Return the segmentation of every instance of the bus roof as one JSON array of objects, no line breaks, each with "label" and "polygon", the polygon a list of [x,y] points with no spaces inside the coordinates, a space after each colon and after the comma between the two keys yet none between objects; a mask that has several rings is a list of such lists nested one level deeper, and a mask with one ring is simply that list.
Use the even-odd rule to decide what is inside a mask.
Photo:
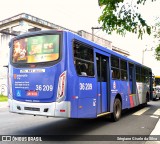
[{"label": "bus roof", "polygon": [[74,35],[75,39],[80,40],[83,42],[84,42],[89,45],[104,52],[108,52],[107,53],[118,57],[125,60],[138,65],[143,66],[147,68],[152,69],[144,65],[142,65],[142,64],[135,61],[120,54],[100,45],[92,41],[86,39],[82,37],[76,33],[70,32],[71,31],[61,30],[44,30],[42,31],[30,32],[17,36],[11,39],[14,40],[18,38],[30,36],[44,34],[46,33],[47,34],[49,33],[50,34],[54,32],[62,32]]}]

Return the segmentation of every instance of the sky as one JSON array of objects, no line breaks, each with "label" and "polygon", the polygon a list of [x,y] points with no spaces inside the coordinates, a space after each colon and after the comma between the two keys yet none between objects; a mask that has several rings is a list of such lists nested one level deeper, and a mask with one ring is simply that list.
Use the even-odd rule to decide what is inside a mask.
[{"label": "sky", "polygon": [[[60,0],[62,1],[54,0],[1,0],[0,11],[0,20],[8,18],[21,13],[27,13],[40,18],[75,31],[82,30],[87,31],[91,33],[91,27],[97,27],[102,26],[98,23],[98,19],[102,12],[102,8],[98,7],[98,0]],[[157,62],[154,57],[154,51],[150,51],[151,49],[158,42],[151,36],[144,35],[143,40],[138,39],[138,36],[133,34],[127,33],[125,37],[120,36],[114,33],[112,35],[108,35],[100,30],[94,30],[95,34],[108,40],[112,41],[113,45],[122,49],[129,51],[131,56],[129,57],[141,63],[142,63],[142,51],[147,48],[147,51],[144,52],[144,64],[152,68],[154,75],[160,75],[160,62]],[[150,24],[154,24],[156,17],[160,17],[159,8],[160,8],[160,4],[159,0],[155,2],[147,2],[146,5],[139,8],[139,11],[145,18]],[[135,1],[137,0],[132,0]],[[147,0],[150,1],[152,0]]]}]

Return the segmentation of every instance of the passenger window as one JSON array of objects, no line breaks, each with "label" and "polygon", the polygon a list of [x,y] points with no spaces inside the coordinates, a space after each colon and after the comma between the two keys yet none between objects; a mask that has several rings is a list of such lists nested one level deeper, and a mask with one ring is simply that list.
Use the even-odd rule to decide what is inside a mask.
[{"label": "passenger window", "polygon": [[87,45],[83,43],[77,42],[79,41],[74,41],[73,46],[74,58],[74,62],[76,70],[78,75],[85,76],[94,76],[94,66],[93,51],[92,47]]},{"label": "passenger window", "polygon": [[112,56],[111,59],[111,64],[112,78],[115,79],[120,79],[120,73],[119,62],[119,58]]},{"label": "passenger window", "polygon": [[127,67],[127,62],[123,60],[121,60],[121,79],[124,80],[128,80]]},{"label": "passenger window", "polygon": [[140,66],[136,66],[136,80],[137,82],[141,82],[141,67]]}]

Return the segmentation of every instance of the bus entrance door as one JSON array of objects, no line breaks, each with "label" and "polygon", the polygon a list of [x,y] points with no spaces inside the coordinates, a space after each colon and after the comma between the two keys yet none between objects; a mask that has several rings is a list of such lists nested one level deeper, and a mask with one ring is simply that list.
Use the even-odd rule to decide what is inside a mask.
[{"label": "bus entrance door", "polygon": [[108,111],[109,105],[109,96],[108,92],[109,88],[108,89],[109,83],[109,58],[107,56],[103,56],[103,55],[98,54],[96,55],[97,71],[97,84],[98,88],[97,95],[98,93],[97,98],[97,114],[103,113]]},{"label": "bus entrance door", "polygon": [[134,65],[130,63],[129,64],[129,85],[130,89],[129,94],[135,94],[135,90],[136,90],[135,86],[134,75],[135,71],[134,73]]}]

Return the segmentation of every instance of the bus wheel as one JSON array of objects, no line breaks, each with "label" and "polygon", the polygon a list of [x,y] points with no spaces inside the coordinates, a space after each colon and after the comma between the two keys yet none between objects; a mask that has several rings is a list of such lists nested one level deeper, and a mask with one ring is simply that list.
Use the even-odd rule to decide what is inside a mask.
[{"label": "bus wheel", "polygon": [[116,122],[117,121],[120,119],[122,110],[122,106],[121,102],[119,98],[116,98],[114,102],[113,109],[113,114],[112,112],[111,117],[112,121]]},{"label": "bus wheel", "polygon": [[147,102],[149,102],[149,94],[147,92],[146,97],[146,103],[145,101],[144,106],[147,106]]}]

